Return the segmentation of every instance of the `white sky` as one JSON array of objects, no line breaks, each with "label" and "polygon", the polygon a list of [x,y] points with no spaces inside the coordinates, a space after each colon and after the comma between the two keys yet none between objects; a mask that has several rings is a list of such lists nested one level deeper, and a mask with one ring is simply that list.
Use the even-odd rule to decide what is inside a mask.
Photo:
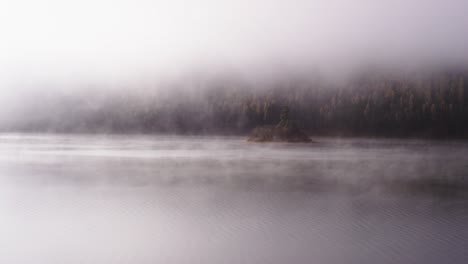
[{"label": "white sky", "polygon": [[357,63],[361,60],[382,61],[392,63],[429,62],[433,63],[468,59],[468,0],[326,0],[171,0],[164,1],[136,0],[0,0],[0,84],[4,90],[7,83],[64,80],[97,80],[131,78],[150,73],[179,70],[188,67],[209,64],[227,64],[242,68],[256,67],[277,63],[331,65]]}]

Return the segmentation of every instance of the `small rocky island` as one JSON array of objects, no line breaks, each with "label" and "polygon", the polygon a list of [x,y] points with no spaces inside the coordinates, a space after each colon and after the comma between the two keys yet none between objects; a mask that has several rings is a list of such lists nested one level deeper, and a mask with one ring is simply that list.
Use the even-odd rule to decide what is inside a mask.
[{"label": "small rocky island", "polygon": [[300,128],[297,121],[289,119],[289,109],[285,107],[281,113],[280,122],[275,126],[262,126],[254,128],[248,140],[248,141],[253,142],[280,142],[303,143],[312,142],[312,141],[305,131]]}]

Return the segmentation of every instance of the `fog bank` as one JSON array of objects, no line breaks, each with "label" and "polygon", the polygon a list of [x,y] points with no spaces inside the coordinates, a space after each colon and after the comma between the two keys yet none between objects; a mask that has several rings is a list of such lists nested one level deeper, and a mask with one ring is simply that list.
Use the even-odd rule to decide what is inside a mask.
[{"label": "fog bank", "polygon": [[465,15],[468,3],[462,0],[435,1],[409,0],[381,0],[377,1],[361,0],[306,1],[227,0],[221,1],[205,0],[193,2],[180,1],[106,0],[63,1],[53,0],[20,0],[0,3],[0,27],[4,41],[0,43],[0,69],[3,81],[35,84],[52,81],[105,81],[133,79],[164,73],[175,73],[187,68],[197,68],[201,65],[225,65],[248,71],[256,70],[273,65],[286,65],[298,67],[346,68],[365,63],[392,64],[403,67],[412,64],[466,63],[468,56],[468,19]]},{"label": "fog bank", "polygon": [[[281,86],[283,90],[310,88],[315,89],[345,88],[357,86],[349,80],[365,72],[367,79],[398,80],[403,91],[410,83],[426,82],[427,91],[436,89],[431,82],[446,86],[447,93],[433,94],[425,107],[430,109],[435,97],[441,106],[441,111],[452,103],[462,117],[462,106],[465,99],[463,79],[459,73],[466,71],[468,63],[468,19],[465,15],[468,5],[467,1],[457,0],[438,1],[404,0],[306,1],[226,0],[222,1],[204,0],[193,2],[182,1],[106,0],[61,1],[56,0],[19,0],[0,3],[0,30],[3,39],[0,43],[0,102],[4,108],[0,116],[0,129],[7,130],[28,127],[66,130],[63,123],[73,123],[74,131],[84,117],[99,123],[116,116],[125,121],[123,126],[132,126],[132,120],[161,106],[169,111],[190,112],[192,108],[205,116],[210,113],[209,104],[199,103],[209,97],[214,101],[233,100],[231,95],[218,96],[228,90],[249,98],[256,97],[256,91],[273,90]],[[376,86],[376,82],[368,82],[363,86]],[[448,68],[452,77],[443,77]],[[413,73],[424,72],[425,78]],[[432,72],[437,72],[437,78],[431,77]],[[454,78],[447,83],[443,78]]]}]

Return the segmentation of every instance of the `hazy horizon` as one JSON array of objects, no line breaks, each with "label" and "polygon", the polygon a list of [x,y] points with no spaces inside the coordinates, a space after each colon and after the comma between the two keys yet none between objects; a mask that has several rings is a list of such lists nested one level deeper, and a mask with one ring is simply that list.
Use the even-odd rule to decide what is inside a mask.
[{"label": "hazy horizon", "polygon": [[459,0],[437,1],[409,0],[306,1],[226,0],[222,1],[204,0],[195,2],[126,0],[115,1],[99,0],[70,1],[44,0],[38,1],[20,0],[0,3],[0,26],[3,40],[0,44],[0,69],[3,85],[29,85],[54,82],[109,82],[153,78],[159,75],[180,73],[190,69],[228,67],[246,72],[252,72],[279,67],[297,69],[321,68],[335,72],[363,65],[381,65],[396,68],[468,63],[468,18],[464,15],[468,2]]},{"label": "hazy horizon", "polygon": [[95,264],[191,263],[320,264],[467,263],[468,238],[468,0],[50,0],[0,0],[0,241],[0,263]]},{"label": "hazy horizon", "polygon": [[439,1],[403,0],[309,1],[226,0],[222,1],[204,0],[193,2],[180,1],[108,0],[61,1],[55,0],[20,0],[0,3],[0,30],[3,39],[0,43],[0,102],[5,107],[0,116],[0,125],[30,120],[38,122],[55,124],[96,111],[116,113],[117,103],[143,106],[126,110],[144,112],[156,102],[175,105],[201,98],[207,89],[215,90],[236,85],[238,90],[260,90],[277,86],[289,81],[310,87],[348,87],[339,83],[353,75],[369,72],[403,75],[405,79],[414,77],[420,73],[450,69],[466,73],[468,68],[468,19],[464,14],[468,7],[468,2],[457,0]]}]

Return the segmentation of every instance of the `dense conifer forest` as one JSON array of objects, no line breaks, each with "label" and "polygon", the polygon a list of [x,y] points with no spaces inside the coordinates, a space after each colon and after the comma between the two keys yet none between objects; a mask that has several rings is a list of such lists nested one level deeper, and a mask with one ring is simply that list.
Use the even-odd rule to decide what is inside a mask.
[{"label": "dense conifer forest", "polygon": [[328,82],[319,78],[284,78],[259,84],[236,77],[220,77],[160,83],[156,89],[146,88],[125,89],[109,92],[96,93],[80,96],[61,96],[43,103],[37,101],[28,108],[22,109],[24,118],[17,122],[4,125],[3,130],[64,132],[141,133],[220,134],[245,134],[259,126],[279,124],[282,109],[288,108],[291,117],[300,127],[312,135],[337,136],[437,137],[442,138],[468,138],[468,75],[464,72],[452,72],[403,75],[364,74],[338,82]]}]

